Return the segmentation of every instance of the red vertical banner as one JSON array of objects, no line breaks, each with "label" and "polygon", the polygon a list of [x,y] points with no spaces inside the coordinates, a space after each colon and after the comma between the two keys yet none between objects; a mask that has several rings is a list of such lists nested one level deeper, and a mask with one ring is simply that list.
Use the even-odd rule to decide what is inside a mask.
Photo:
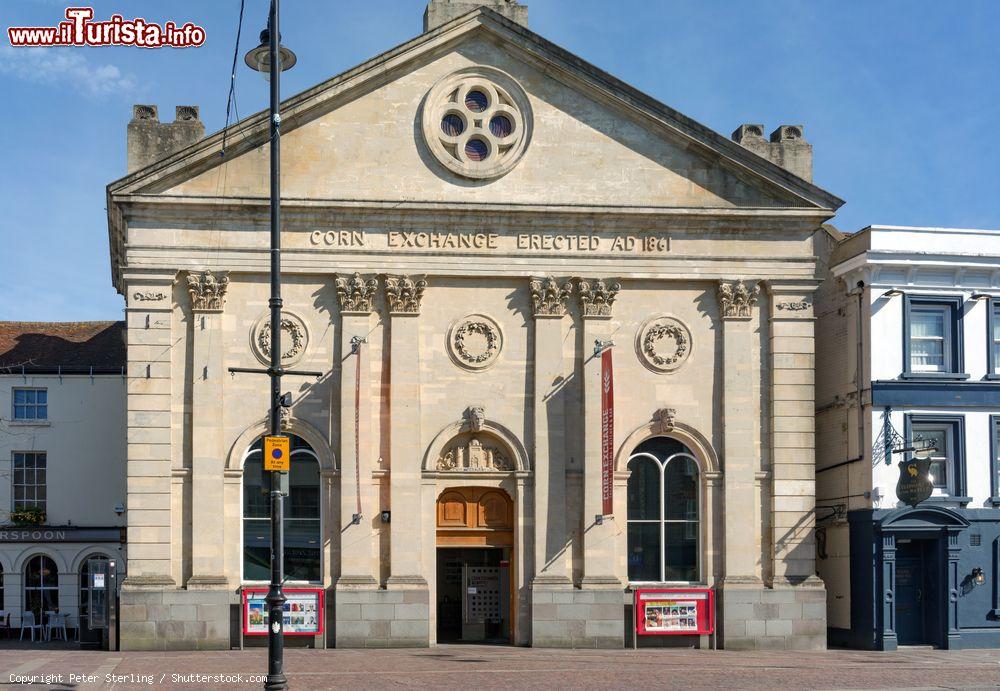
[{"label": "red vertical banner", "polygon": [[602,515],[607,516],[613,515],[614,437],[614,399],[612,349],[606,347],[601,354],[601,371],[602,381],[601,388],[602,438]]}]

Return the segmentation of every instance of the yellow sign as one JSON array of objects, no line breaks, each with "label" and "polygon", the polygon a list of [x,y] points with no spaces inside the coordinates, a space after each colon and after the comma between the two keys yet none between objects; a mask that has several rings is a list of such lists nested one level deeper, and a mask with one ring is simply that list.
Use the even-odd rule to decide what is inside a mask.
[{"label": "yellow sign", "polygon": [[264,470],[269,471],[288,471],[290,468],[290,438],[286,436],[264,436]]}]

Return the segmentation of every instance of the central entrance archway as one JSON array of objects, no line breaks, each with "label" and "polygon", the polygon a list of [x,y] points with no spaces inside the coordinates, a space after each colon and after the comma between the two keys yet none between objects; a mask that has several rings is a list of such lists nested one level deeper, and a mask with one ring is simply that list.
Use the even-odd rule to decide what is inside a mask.
[{"label": "central entrance archway", "polygon": [[436,521],[437,567],[437,638],[438,642],[505,643],[512,642],[514,627],[514,585],[511,578],[514,559],[513,500],[503,489],[479,487],[460,487],[443,490],[437,501]]}]

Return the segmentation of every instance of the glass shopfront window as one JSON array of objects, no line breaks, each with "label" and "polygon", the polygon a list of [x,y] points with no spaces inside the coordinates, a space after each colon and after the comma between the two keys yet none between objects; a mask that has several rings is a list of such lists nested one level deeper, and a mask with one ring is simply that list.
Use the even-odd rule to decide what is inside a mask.
[{"label": "glass shopfront window", "polygon": [[[321,581],[320,488],[319,461],[312,448],[302,439],[293,435],[291,439],[291,468],[289,474],[289,493],[284,502],[284,571],[286,580],[316,582]],[[243,579],[249,581],[268,581],[270,577],[270,509],[271,473],[263,470],[262,440],[258,440],[248,451],[244,464],[243,495]]]}]

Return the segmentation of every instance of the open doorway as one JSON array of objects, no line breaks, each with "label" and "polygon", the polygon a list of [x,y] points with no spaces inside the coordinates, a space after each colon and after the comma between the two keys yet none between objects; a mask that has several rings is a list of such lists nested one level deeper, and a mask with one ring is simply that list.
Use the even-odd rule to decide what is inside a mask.
[{"label": "open doorway", "polygon": [[511,566],[515,558],[513,540],[513,506],[509,495],[499,488],[460,487],[446,490],[438,498],[436,581],[437,637],[438,642],[489,643],[509,643],[513,640],[515,608]]},{"label": "open doorway", "polygon": [[439,548],[437,558],[438,642],[505,643],[510,641],[510,576],[509,561],[503,548]]},{"label": "open doorway", "polygon": [[943,646],[942,636],[943,628],[941,595],[943,591],[940,564],[940,544],[938,540],[901,538],[896,541],[895,603],[897,640],[899,645],[926,645]]}]

